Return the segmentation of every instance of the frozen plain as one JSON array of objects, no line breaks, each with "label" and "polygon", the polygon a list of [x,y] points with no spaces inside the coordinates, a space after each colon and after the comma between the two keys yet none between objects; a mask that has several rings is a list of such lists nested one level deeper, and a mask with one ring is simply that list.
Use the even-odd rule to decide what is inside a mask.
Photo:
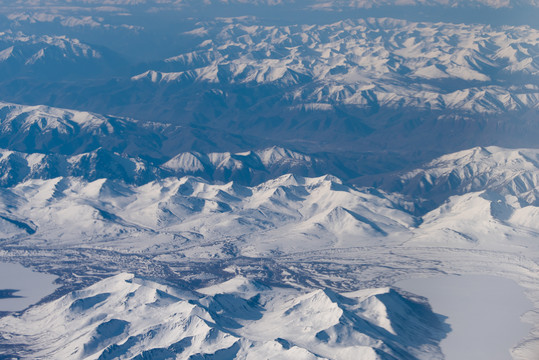
[{"label": "frozen plain", "polygon": [[434,310],[447,316],[452,330],[441,343],[442,352],[448,360],[469,358],[478,359],[511,359],[510,349],[526,336],[532,326],[521,321],[521,316],[534,307],[516,283],[510,280],[498,277],[479,275],[452,276],[447,275],[418,279],[410,279],[399,282],[396,285],[409,291],[426,296]]},{"label": "frozen plain", "polygon": [[0,263],[0,289],[18,290],[10,296],[2,298],[0,302],[0,312],[7,312],[20,311],[36,303],[40,300],[54,291],[56,287],[53,284],[55,277],[50,275],[33,272],[26,268],[14,263]]}]

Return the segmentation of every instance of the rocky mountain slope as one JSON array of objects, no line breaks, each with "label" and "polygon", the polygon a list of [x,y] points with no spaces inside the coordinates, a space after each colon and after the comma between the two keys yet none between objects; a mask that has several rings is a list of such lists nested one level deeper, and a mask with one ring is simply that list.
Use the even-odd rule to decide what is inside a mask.
[{"label": "rocky mountain slope", "polygon": [[42,80],[56,80],[74,79],[110,76],[115,73],[119,74],[127,62],[109,49],[101,47],[93,47],[78,40],[69,38],[65,36],[48,36],[26,35],[20,32],[5,31],[0,33],[0,73],[3,80],[32,77]]},{"label": "rocky mountain slope", "polygon": [[539,152],[535,149],[507,149],[496,147],[478,147],[459,152],[445,155],[425,164],[421,168],[402,174],[397,174],[380,179],[376,184],[386,189],[409,195],[413,197],[427,199],[438,204],[453,195],[461,195],[471,192],[488,191],[499,196],[512,196],[524,205],[529,204],[537,205],[538,173],[538,166]]}]

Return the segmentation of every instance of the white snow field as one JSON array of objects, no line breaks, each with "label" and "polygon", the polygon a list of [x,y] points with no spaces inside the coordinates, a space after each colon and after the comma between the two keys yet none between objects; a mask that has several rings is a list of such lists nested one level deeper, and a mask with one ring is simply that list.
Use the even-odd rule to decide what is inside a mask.
[{"label": "white snow field", "polygon": [[532,329],[532,324],[521,322],[521,316],[534,308],[532,304],[515,282],[504,278],[482,275],[465,275],[463,276],[439,276],[428,278],[410,279],[399,282],[395,285],[411,292],[427,297],[434,311],[449,317],[446,321],[450,326],[452,330],[440,344],[446,360],[472,359],[479,360],[511,360],[511,350]]},{"label": "white snow field", "polygon": [[40,300],[54,291],[58,287],[52,282],[57,278],[51,275],[35,272],[16,263],[6,263],[0,262],[0,291],[5,290],[18,290],[10,297],[0,298],[0,312],[16,311],[20,311],[36,303]]}]

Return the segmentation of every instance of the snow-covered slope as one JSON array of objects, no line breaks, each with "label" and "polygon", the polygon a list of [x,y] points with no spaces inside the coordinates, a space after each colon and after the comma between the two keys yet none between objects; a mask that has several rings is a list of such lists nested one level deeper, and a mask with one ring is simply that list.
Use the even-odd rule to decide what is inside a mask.
[{"label": "snow-covered slope", "polygon": [[156,145],[152,144],[160,140],[157,134],[159,127],[154,129],[151,124],[140,124],[130,119],[99,115],[87,112],[54,108],[46,106],[28,106],[5,103],[0,103],[0,145],[5,149],[15,150],[30,153],[38,152],[45,153],[56,153],[72,155],[95,150],[101,147],[111,150],[132,152],[129,150],[138,149],[139,154],[142,150],[148,157],[155,153]]},{"label": "snow-covered slope", "polygon": [[104,179],[89,182],[74,178],[58,178],[50,180],[28,180],[4,191],[0,210],[8,218],[22,218],[34,227],[33,233],[20,240],[30,244],[45,238],[56,238],[55,242],[77,246],[81,240],[89,246],[132,250],[154,253],[165,249],[184,252],[195,257],[225,257],[282,251],[286,252],[329,247],[361,246],[382,241],[389,242],[395,233],[405,231],[416,222],[413,217],[399,209],[390,196],[361,192],[341,184],[340,180],[328,176],[319,178],[304,178],[286,175],[254,187],[243,187],[233,183],[214,185],[195,178],[166,179],[135,187]]},{"label": "snow-covered slope", "polygon": [[511,244],[518,246],[526,246],[527,239],[535,238],[539,233],[539,228],[537,224],[538,207],[533,205],[522,206],[517,197],[509,195],[503,197],[496,192],[488,191],[474,192],[449,198],[443,205],[429,212],[422,217],[422,223],[415,232],[408,245],[455,247],[464,248],[486,248],[495,249]]},{"label": "snow-covered slope", "polygon": [[[209,129],[201,131],[200,127],[181,126],[151,122],[143,122],[128,118],[104,115],[83,111],[64,109],[40,105],[31,106],[0,102],[0,148],[21,152],[31,155],[35,153],[64,155],[70,157],[103,149],[112,153],[117,153],[134,158],[141,157],[158,165],[187,149],[194,151],[206,151],[223,147],[236,149],[254,146],[243,138],[232,136],[226,132]],[[81,172],[87,170],[81,167]]]},{"label": "snow-covered slope", "polygon": [[539,173],[539,151],[535,149],[507,149],[496,147],[477,147],[472,149],[445,155],[426,164],[419,169],[401,175],[396,179],[387,180],[382,186],[391,190],[436,202],[443,200],[452,195],[459,195],[486,190],[501,196],[513,196],[524,204],[538,205]]},{"label": "snow-covered slope", "polygon": [[383,193],[372,189],[359,190],[346,186],[334,177],[306,178],[286,175],[253,187],[247,187],[232,183],[217,185],[192,177],[164,179],[137,186],[103,178],[91,182],[72,177],[43,180],[29,180],[3,190],[0,196],[0,215],[5,226],[4,238],[23,247],[47,246],[51,242],[66,249],[83,245],[88,248],[146,254],[164,261],[174,261],[185,257],[193,259],[231,259],[242,257],[286,256],[314,251],[410,244],[464,248],[518,250],[537,235],[537,205],[531,205],[509,193],[505,194],[489,189],[452,197],[445,203],[421,217],[410,215],[415,206],[401,195]]},{"label": "snow-covered slope", "polygon": [[121,180],[127,183],[145,183],[171,174],[137,158],[131,158],[99,147],[97,150],[72,156],[67,156],[59,154],[45,154],[37,153],[29,154],[7,150],[0,150],[0,167],[1,171],[0,186],[12,186],[30,179],[52,179],[62,176],[71,176],[80,177],[91,181],[103,178]]},{"label": "snow-covered slope", "polygon": [[[456,242],[448,241],[449,246],[499,246],[504,247],[519,246],[536,232],[537,167],[535,150],[509,150],[492,148],[478,148],[442,157],[423,169],[405,175],[390,184],[402,194],[386,193],[373,189],[356,189],[331,176],[308,178],[295,175],[284,175],[255,186],[243,186],[236,182],[217,184],[193,177],[163,178],[173,172],[190,171],[195,173],[206,171],[205,166],[219,164],[213,171],[238,171],[244,177],[283,162],[306,161],[306,156],[276,148],[247,154],[212,154],[204,158],[199,154],[182,154],[159,168],[101,150],[68,158],[50,155],[25,155],[7,151],[3,153],[0,162],[5,171],[2,181],[6,187],[2,190],[1,212],[9,235],[18,227],[19,231],[8,236],[29,247],[53,237],[57,243],[75,246],[83,239],[88,246],[154,253],[175,251],[177,255],[199,258],[214,257],[258,256],[262,254],[295,252],[315,249],[400,244],[417,236],[431,240],[440,229],[459,236]],[[422,217],[417,217],[426,207],[415,207],[428,200],[432,211]],[[255,160],[264,164],[265,168],[250,167]],[[109,179],[98,177],[113,172]],[[455,194],[448,202],[438,207],[444,201]]]},{"label": "snow-covered slope", "polygon": [[245,184],[255,184],[287,174],[294,174],[302,176],[315,176],[325,174],[332,166],[327,159],[316,159],[304,154],[274,146],[269,148],[237,153],[205,153],[193,152],[181,153],[164,163],[161,168],[179,176],[188,175],[200,176],[204,178],[226,182],[233,181]]},{"label": "snow-covered slope", "polygon": [[[27,153],[0,149],[0,186],[12,186],[31,179],[53,179],[59,177],[78,177],[90,181],[106,178],[112,180],[120,180],[128,184],[142,184],[173,176],[180,177],[191,175],[214,181],[227,182],[233,181],[243,185],[256,185],[268,180],[287,174],[293,174],[303,176],[319,176],[328,172],[343,174],[351,170],[335,167],[328,158],[311,158],[310,156],[279,147],[274,147],[252,151],[236,153],[203,153],[195,152],[181,153],[164,162],[160,160],[143,160],[140,156],[148,156],[144,151],[138,157],[112,151],[109,146],[102,144],[109,149],[101,147],[91,151],[69,155],[53,153]],[[133,148],[135,156],[140,148]],[[148,134],[141,132],[141,137]]]},{"label": "snow-covered slope", "polygon": [[71,293],[57,300],[31,309],[19,317],[12,316],[0,319],[0,324],[4,345],[26,343],[30,345],[17,349],[17,358],[126,359],[164,358],[201,359],[217,358],[228,359],[358,359],[442,359],[438,343],[445,335],[448,327],[430,309],[425,303],[404,296],[390,288],[366,289],[343,296],[328,290],[318,290],[307,293],[288,288],[271,288],[244,278],[234,278],[223,284],[194,293],[137,278],[130,274],[122,273],[97,283],[86,289]]},{"label": "snow-covered slope", "polygon": [[126,62],[118,55],[106,48],[93,47],[78,40],[69,38],[65,36],[28,35],[18,32],[5,31],[0,33],[0,70],[3,80],[21,77],[31,77],[41,79],[56,80],[69,78],[74,79],[108,76],[114,73],[119,73]]}]

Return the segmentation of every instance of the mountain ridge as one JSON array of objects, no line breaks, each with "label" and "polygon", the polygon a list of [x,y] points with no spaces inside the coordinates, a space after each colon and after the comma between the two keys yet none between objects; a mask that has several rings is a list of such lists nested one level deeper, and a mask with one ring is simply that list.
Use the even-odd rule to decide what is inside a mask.
[{"label": "mountain ridge", "polygon": [[[244,293],[230,292],[205,296],[162,285],[122,273],[101,281],[84,290],[71,293],[53,302],[32,308],[19,317],[10,316],[2,319],[0,325],[11,342],[17,342],[19,338],[33,338],[33,344],[19,353],[23,358],[34,355],[47,357],[68,355],[86,359],[121,359],[157,356],[193,358],[200,357],[238,357],[247,359],[257,357],[301,359],[351,359],[359,353],[367,359],[390,359],[396,356],[441,356],[437,343],[448,327],[423,303],[405,297],[390,289],[366,289],[348,297],[320,290],[304,294],[297,290],[256,286],[257,295],[247,300]],[[399,317],[384,310],[389,306],[391,311],[413,313],[415,336],[408,335],[407,342],[400,345],[388,332],[403,326]],[[262,330],[269,324],[275,325],[275,321],[288,323],[294,329],[278,335]],[[309,327],[298,327],[298,320],[307,314],[312,314]],[[49,324],[47,334],[31,326],[43,321]],[[90,321],[80,322],[80,314],[85,314]],[[167,322],[159,322],[165,313]]]}]

